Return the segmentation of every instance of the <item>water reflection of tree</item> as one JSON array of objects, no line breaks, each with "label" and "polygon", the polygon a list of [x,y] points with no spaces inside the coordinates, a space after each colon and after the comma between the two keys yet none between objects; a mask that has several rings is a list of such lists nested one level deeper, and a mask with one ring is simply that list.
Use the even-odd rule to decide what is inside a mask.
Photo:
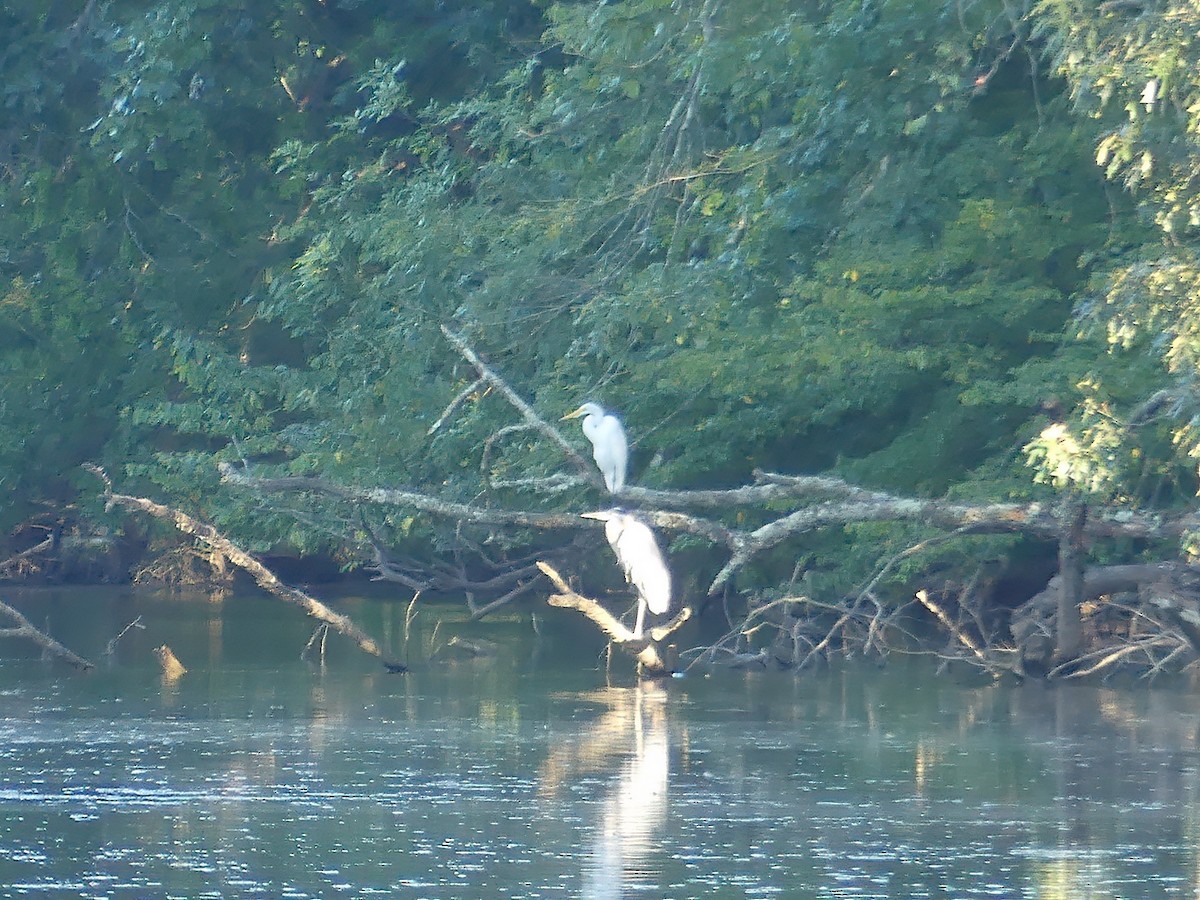
[{"label": "water reflection of tree", "polygon": [[648,879],[656,871],[651,862],[666,820],[670,763],[670,736],[666,689],[654,682],[643,682],[631,688],[610,688],[585,695],[584,699],[599,700],[608,709],[570,739],[554,744],[540,773],[540,794],[547,799],[555,798],[568,784],[586,775],[617,771],[607,790],[594,825],[590,856],[584,872],[583,896],[590,898],[623,897],[626,887]]}]

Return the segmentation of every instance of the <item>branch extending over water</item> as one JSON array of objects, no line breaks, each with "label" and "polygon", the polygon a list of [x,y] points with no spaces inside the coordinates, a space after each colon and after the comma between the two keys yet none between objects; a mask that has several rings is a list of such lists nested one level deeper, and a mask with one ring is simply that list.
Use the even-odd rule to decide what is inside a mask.
[{"label": "branch extending over water", "polygon": [[686,605],[668,624],[650,630],[650,641],[637,636],[598,602],[572,590],[553,567],[541,561],[537,566],[559,592],[548,597],[549,605],[574,609],[594,623],[611,641],[636,659],[642,674],[652,676],[671,674],[675,661],[659,650],[661,642],[690,619],[692,612]]},{"label": "branch extending over water", "polygon": [[27,639],[35,643],[52,656],[63,660],[79,670],[86,671],[94,668],[94,664],[76,654],[31,624],[19,611],[0,600],[0,613],[15,623],[15,627],[0,630],[0,635]]},{"label": "branch extending over water", "polygon": [[[727,593],[737,573],[764,554],[816,530],[872,522],[909,523],[940,532],[940,537],[927,537],[901,556],[909,556],[934,544],[970,535],[1023,533],[1057,541],[1070,520],[1070,509],[1057,502],[973,503],[958,499],[905,497],[860,487],[833,476],[792,475],[754,470],[752,483],[728,488],[680,490],[627,486],[617,500],[638,508],[640,514],[660,530],[697,535],[728,554],[706,591],[708,597]],[[449,403],[435,427],[441,427],[473,393],[495,391],[511,405],[521,420],[498,430],[480,449],[484,485],[513,490],[508,506],[496,506],[490,494],[484,504],[444,498],[421,490],[340,484],[320,477],[263,478],[248,469],[221,464],[224,483],[265,494],[289,491],[323,495],[360,504],[414,509],[453,522],[478,526],[491,535],[509,528],[576,531],[596,526],[569,512],[543,512],[529,499],[562,493],[573,484],[603,489],[599,474],[554,425],[536,412],[461,336],[443,326],[446,341],[474,368],[478,377]],[[881,628],[895,626],[872,591],[892,560],[842,613],[833,628],[809,638],[809,616],[796,616],[788,605],[762,613],[778,617],[780,632],[798,651],[806,643],[808,658],[821,653],[848,630],[863,630],[865,648],[877,651]],[[1172,538],[1200,527],[1200,514],[1190,511],[1167,516],[1103,505],[1092,509],[1078,527],[1080,540],[1117,537],[1145,540]],[[511,433],[537,433],[553,444],[576,474],[533,472],[497,483],[489,480],[491,445]],[[945,607],[930,593],[925,607],[945,614],[937,618],[971,657],[995,672],[1012,670],[1007,658],[997,662],[995,652],[1012,653],[981,632],[982,643],[971,646],[972,636],[946,612],[965,605]],[[1173,624],[1200,650],[1200,620],[1192,636],[1190,620],[1175,614]],[[527,589],[531,582],[519,578],[490,593]],[[497,571],[514,572],[520,567],[507,561]],[[1017,644],[1023,654],[1029,650],[1018,635]],[[610,623],[595,622],[608,634]],[[1043,623],[1031,619],[1035,628],[1045,631]],[[557,597],[579,596],[563,590]]]},{"label": "branch extending over water", "polygon": [[[818,503],[789,512],[753,530],[731,528],[711,518],[651,507],[641,510],[658,528],[695,534],[729,550],[731,556],[709,586],[708,595],[717,594],[740,569],[762,553],[794,537],[821,528],[867,522],[911,522],[964,534],[1026,533],[1052,538],[1062,530],[1057,507],[1043,503],[1007,503],[971,504],[958,501],[900,497],[861,489],[832,477],[789,476],[759,472],[760,483],[723,491],[672,491],[626,488],[629,499],[653,500],[668,508],[688,507],[698,497],[700,506],[711,506],[720,495],[730,496],[730,506],[747,504],[752,493],[759,493],[763,503],[782,498],[821,497]],[[311,492],[367,504],[417,509],[448,520],[497,527],[529,527],[545,531],[592,527],[573,513],[544,513],[527,510],[471,505],[412,490],[346,485],[311,476],[263,478],[224,462],[220,466],[223,482],[264,493]],[[1093,511],[1084,528],[1087,537],[1166,538],[1200,527],[1200,516],[1190,513],[1169,517],[1113,508]]]},{"label": "branch extending over water", "polygon": [[222,535],[214,528],[180,511],[145,498],[120,494],[113,491],[111,481],[101,467],[85,463],[84,468],[99,477],[105,485],[104,495],[108,503],[139,511],[169,522],[182,532],[196,537],[249,574],[260,587],[277,597],[300,608],[308,615],[327,624],[339,633],[349,638],[364,652],[379,658],[390,670],[403,671],[405,667],[382,650],[379,645],[347,616],[337,613],[304,592],[283,583],[269,569],[247,552]]}]

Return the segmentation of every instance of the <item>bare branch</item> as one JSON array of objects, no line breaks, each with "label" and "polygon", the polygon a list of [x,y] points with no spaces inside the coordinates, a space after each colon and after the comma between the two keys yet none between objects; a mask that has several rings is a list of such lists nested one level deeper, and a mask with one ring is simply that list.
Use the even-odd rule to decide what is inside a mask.
[{"label": "bare branch", "polygon": [[596,469],[567,441],[559,431],[540,416],[497,374],[479,358],[463,338],[453,332],[443,324],[441,330],[451,344],[478,372],[481,380],[485,380],[507,399],[526,421],[558,447],[569,460],[596,486],[603,489],[603,481]]},{"label": "bare branch", "polygon": [[486,604],[473,611],[468,621],[477,621],[507,605],[530,591],[537,582],[534,578],[519,583],[511,590],[497,599]]},{"label": "bare branch", "polygon": [[85,671],[94,668],[94,664],[76,654],[31,624],[19,611],[0,600],[0,613],[15,623],[15,627],[2,630],[1,635],[27,639],[35,643],[50,655],[65,661],[77,669]]},{"label": "bare branch", "polygon": [[992,669],[991,664],[987,657],[974,640],[955,624],[946,613],[929,595],[927,591],[919,590],[915,596],[942,624],[956,640],[972,652],[976,658],[988,668]]},{"label": "bare branch", "polygon": [[430,436],[440,429],[447,419],[454,414],[467,398],[479,388],[485,379],[478,378],[462,390],[448,405],[436,421],[426,432],[426,436]]},{"label": "bare branch", "polygon": [[635,657],[643,674],[651,676],[669,674],[672,670],[670,663],[659,651],[659,643],[688,621],[691,615],[690,607],[685,606],[673,620],[662,627],[651,629],[649,641],[638,637],[598,602],[575,592],[554,568],[543,562],[539,562],[538,567],[560,593],[549,596],[548,601],[551,606],[575,609],[591,621],[619,647]]},{"label": "bare branch", "polygon": [[322,478],[299,476],[279,478],[258,478],[223,461],[218,465],[224,483],[265,492],[307,492],[324,494],[346,500],[378,505],[415,508],[444,518],[485,525],[530,527],[541,529],[559,529],[582,526],[577,516],[566,514],[547,514],[480,507],[441,499],[427,494],[397,489],[367,488],[341,485]]},{"label": "bare branch", "polygon": [[337,613],[304,592],[283,584],[274,574],[255,558],[221,534],[213,527],[197,520],[180,511],[144,498],[114,493],[111,489],[111,483],[100,467],[86,463],[84,468],[102,478],[106,484],[105,496],[109,505],[117,505],[146,513],[169,522],[183,533],[192,535],[250,574],[260,587],[277,597],[301,609],[310,616],[329,625],[336,631],[349,638],[363,651],[380,659],[390,670],[403,671],[405,667],[387,654],[347,616]]},{"label": "bare branch", "polygon": [[43,541],[0,562],[0,571],[5,571],[21,561],[28,559],[41,553],[46,552],[54,548],[57,536],[53,530]]}]

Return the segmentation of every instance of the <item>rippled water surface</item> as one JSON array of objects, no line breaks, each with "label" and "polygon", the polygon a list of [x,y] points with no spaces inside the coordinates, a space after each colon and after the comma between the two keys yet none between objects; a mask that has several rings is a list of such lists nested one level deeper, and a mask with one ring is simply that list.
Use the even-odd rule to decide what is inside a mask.
[{"label": "rippled water surface", "polygon": [[[605,679],[595,641],[570,619],[547,613],[538,638],[525,615],[469,626],[455,606],[421,607],[408,632],[409,675],[390,675],[332,636],[325,666],[298,659],[312,627],[300,614],[254,595],[216,601],[141,593],[86,590],[9,593],[5,598],[100,667],[87,676],[47,663],[11,640],[0,646],[0,892],[3,896],[176,897],[992,897],[1093,898],[1196,895],[1200,860],[1196,739],[1200,701],[1182,688],[1000,687],[956,684],[921,662],[805,675],[729,674],[637,687],[624,671]],[[403,655],[405,605],[349,599],[343,607]],[[421,664],[422,656],[456,636],[496,640],[495,656]],[[167,642],[190,671],[178,681],[163,682],[151,648]],[[102,656],[107,641],[139,615],[146,629],[129,631],[111,658]]]}]

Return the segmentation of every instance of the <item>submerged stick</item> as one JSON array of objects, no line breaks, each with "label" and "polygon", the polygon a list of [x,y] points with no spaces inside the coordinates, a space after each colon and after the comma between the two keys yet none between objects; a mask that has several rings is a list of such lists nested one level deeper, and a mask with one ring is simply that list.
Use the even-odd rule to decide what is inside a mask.
[{"label": "submerged stick", "polygon": [[379,658],[387,668],[393,671],[406,671],[406,667],[388,654],[348,616],[335,612],[308,594],[281,582],[276,575],[250,554],[222,535],[212,526],[197,520],[180,511],[145,498],[114,493],[108,476],[97,466],[86,464],[84,468],[101,478],[106,484],[105,497],[109,503],[144,512],[172,523],[181,532],[192,535],[219,552],[232,563],[247,572],[259,586],[276,597],[300,608],[309,616],[327,624],[340,634],[349,638],[364,652]]},{"label": "submerged stick", "polygon": [[145,630],[145,625],[141,623],[142,616],[138,615],[135,619],[130,622],[113,638],[109,641],[103,655],[111,657],[116,653],[117,646],[120,640],[132,629]]}]

